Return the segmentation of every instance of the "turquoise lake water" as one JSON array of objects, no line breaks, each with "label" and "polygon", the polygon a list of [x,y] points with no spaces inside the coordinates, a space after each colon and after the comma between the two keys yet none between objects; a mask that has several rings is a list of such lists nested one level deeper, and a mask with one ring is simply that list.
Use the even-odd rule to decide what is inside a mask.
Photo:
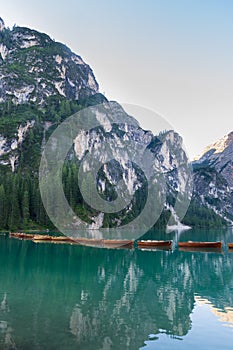
[{"label": "turquoise lake water", "polygon": [[42,349],[47,350],[90,350],[131,349],[160,350],[167,349],[232,350],[233,346],[233,254],[228,251],[225,244],[233,241],[233,230],[219,231],[194,231],[190,230],[179,235],[159,232],[152,233],[147,236],[154,239],[195,240],[224,240],[224,252],[182,252],[176,248],[172,251],[146,251],[122,249],[103,249],[79,246],[43,243],[37,244],[32,242],[12,239],[0,234],[0,349],[7,350],[15,349],[26,350]]}]

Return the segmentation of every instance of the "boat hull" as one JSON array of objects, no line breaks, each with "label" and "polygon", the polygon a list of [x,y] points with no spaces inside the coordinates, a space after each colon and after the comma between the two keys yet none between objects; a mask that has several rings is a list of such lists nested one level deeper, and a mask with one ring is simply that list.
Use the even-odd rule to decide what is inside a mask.
[{"label": "boat hull", "polygon": [[34,235],[33,234],[19,233],[15,233],[11,232],[10,235],[11,238],[26,239],[33,239]]},{"label": "boat hull", "polygon": [[113,248],[133,248],[134,242],[133,240],[103,240],[103,243],[104,247]]},{"label": "boat hull", "polygon": [[139,241],[137,242],[138,248],[150,249],[153,248],[167,248],[171,249],[172,245],[172,241],[157,241],[153,240],[155,241]]},{"label": "boat hull", "polygon": [[189,241],[187,242],[179,242],[178,244],[180,248],[210,248],[221,249],[222,247],[222,242],[197,242]]},{"label": "boat hull", "polygon": [[76,242],[83,245],[100,247],[109,248],[133,248],[134,242],[133,240],[114,240],[96,239],[79,238],[74,240]]}]

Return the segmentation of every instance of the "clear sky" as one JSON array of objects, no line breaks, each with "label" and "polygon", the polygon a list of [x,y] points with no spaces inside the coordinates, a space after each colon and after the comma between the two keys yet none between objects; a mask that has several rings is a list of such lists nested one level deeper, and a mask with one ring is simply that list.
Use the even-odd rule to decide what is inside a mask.
[{"label": "clear sky", "polygon": [[[47,33],[53,38],[66,44],[83,58],[92,68],[100,85],[100,90],[111,100],[116,100],[121,103],[130,103],[140,105],[156,111],[166,118],[184,138],[185,144],[191,157],[199,153],[207,145],[233,130],[233,1],[229,0],[95,0],[44,1],[15,0],[2,2],[0,15],[9,27],[14,25],[27,26]],[[153,130],[153,119],[148,124],[140,120],[142,127]]]}]

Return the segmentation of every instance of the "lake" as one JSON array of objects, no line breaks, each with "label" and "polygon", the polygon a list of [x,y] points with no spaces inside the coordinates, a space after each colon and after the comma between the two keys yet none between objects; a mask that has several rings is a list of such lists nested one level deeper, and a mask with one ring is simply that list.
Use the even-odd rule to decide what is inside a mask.
[{"label": "lake", "polygon": [[[38,349],[53,350],[68,350],[79,349],[83,350],[138,349],[150,350],[177,349],[232,350],[233,336],[233,254],[224,247],[223,252],[182,252],[176,248],[172,251],[148,251],[121,249],[103,249],[64,244],[36,243],[14,239],[0,234],[0,349],[7,350],[15,349],[30,350]],[[225,244],[233,241],[233,233],[230,229],[221,231],[186,231],[179,235],[154,232],[148,234],[148,238],[183,240],[223,240]]]}]

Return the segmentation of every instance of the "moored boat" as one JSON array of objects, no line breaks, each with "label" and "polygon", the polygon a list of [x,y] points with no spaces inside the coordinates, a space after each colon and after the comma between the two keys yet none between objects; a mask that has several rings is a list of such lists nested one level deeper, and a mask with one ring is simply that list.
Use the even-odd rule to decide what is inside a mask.
[{"label": "moored boat", "polygon": [[228,247],[229,249],[233,249],[233,243],[228,243]]},{"label": "moored boat", "polygon": [[142,241],[138,241],[137,244],[139,248],[158,248],[156,247],[163,248],[171,248],[172,246],[172,242],[171,240],[167,241],[149,240],[140,240]]},{"label": "moored boat", "polygon": [[51,241],[58,242],[74,242],[74,240],[69,237],[65,236],[51,236]]},{"label": "moored boat", "polygon": [[133,248],[134,242],[133,240],[103,240],[103,245],[104,247],[115,248]]},{"label": "moored boat", "polygon": [[93,246],[102,247],[103,245],[103,239],[86,238],[75,238],[74,237],[73,242],[78,243],[82,245]]},{"label": "moored boat", "polygon": [[41,241],[58,242],[74,242],[74,240],[69,237],[65,236],[58,236],[42,235],[34,235],[33,237],[33,241]]},{"label": "moored boat", "polygon": [[18,233],[19,232],[15,233],[11,232],[10,235],[10,237],[14,238],[25,239],[33,239],[34,235],[33,234],[21,233],[22,232]]},{"label": "moored boat", "polygon": [[33,241],[52,241],[52,236],[46,235],[40,235],[36,234],[35,236],[34,234]]},{"label": "moored boat", "polygon": [[67,238],[59,236],[58,237],[54,236],[50,236],[52,237],[49,239],[47,237],[43,237],[43,236],[39,239],[33,239],[32,241],[35,243],[40,243],[57,244],[76,244],[78,245],[79,243],[70,238],[67,237]]},{"label": "moored boat", "polygon": [[212,248],[221,249],[222,247],[222,242],[218,241],[219,242],[202,242],[189,241],[185,242],[180,242],[178,243],[179,247],[184,248]]}]

